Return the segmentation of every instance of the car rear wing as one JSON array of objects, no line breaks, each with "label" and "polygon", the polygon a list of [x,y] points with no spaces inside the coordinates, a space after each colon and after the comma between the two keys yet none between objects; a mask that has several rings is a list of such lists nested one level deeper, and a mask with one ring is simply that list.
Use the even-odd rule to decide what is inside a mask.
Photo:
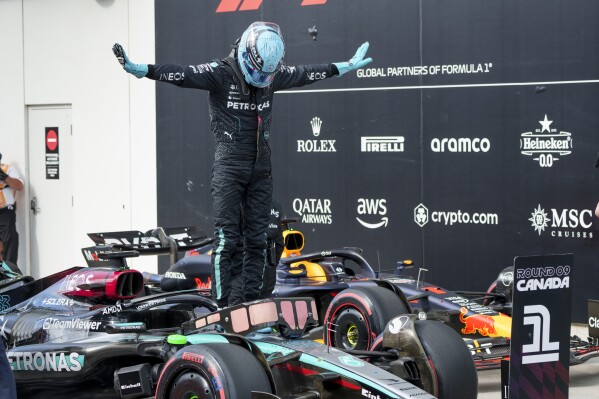
[{"label": "car rear wing", "polygon": [[83,255],[89,267],[127,267],[126,258],[144,255],[161,255],[170,254],[172,265],[177,261],[179,252],[194,249],[209,244],[214,241],[214,237],[209,237],[197,226],[185,227],[166,228],[160,227],[150,230],[144,233],[140,231],[123,231],[92,233],[87,234],[96,245],[90,247],[82,248]]}]

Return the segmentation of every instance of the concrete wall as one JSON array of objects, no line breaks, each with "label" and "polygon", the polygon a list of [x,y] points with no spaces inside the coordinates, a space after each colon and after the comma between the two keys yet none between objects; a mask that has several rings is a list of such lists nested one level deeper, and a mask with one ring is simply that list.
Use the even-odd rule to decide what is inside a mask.
[{"label": "concrete wall", "polygon": [[[72,108],[74,180],[74,242],[64,242],[72,248],[74,264],[84,264],[79,248],[92,244],[85,233],[134,229],[144,231],[156,226],[155,105],[154,84],[142,82],[124,72],[112,54],[111,47],[116,42],[121,43],[135,62],[151,63],[154,59],[154,2],[149,0],[2,0],[0,6],[0,53],[4,55],[0,80],[0,152],[18,168],[26,181],[26,189],[19,194],[18,229],[21,238],[19,266],[29,272],[29,203],[26,108],[32,105],[71,104]],[[155,260],[144,259],[133,264],[140,269],[155,270]],[[46,234],[60,234],[58,226]],[[40,273],[44,274],[43,264]]]}]

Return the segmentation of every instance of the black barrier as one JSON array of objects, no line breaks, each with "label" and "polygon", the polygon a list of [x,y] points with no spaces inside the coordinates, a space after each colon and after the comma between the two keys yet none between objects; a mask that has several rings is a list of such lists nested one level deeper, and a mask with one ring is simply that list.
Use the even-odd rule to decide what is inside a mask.
[{"label": "black barrier", "polygon": [[588,328],[589,336],[599,341],[599,300],[588,299]]},{"label": "black barrier", "polygon": [[573,254],[518,257],[515,260],[510,361],[509,382],[509,399],[539,399],[568,398],[570,351],[571,308],[573,272]]},{"label": "black barrier", "polygon": [[[293,226],[306,234],[306,252],[349,246],[361,247],[367,260],[383,269],[393,268],[398,259],[412,258],[416,265],[429,269],[428,280],[454,290],[485,290],[518,253],[551,253],[556,247],[576,255],[578,268],[574,296],[574,320],[586,321],[586,300],[596,292],[599,270],[596,265],[598,222],[591,212],[599,199],[599,176],[593,167],[599,147],[599,54],[597,50],[599,3],[595,0],[510,0],[494,2],[473,0],[369,0],[283,1],[273,0],[156,0],[156,62],[195,65],[228,55],[231,44],[253,20],[277,21],[284,33],[287,65],[346,61],[363,41],[370,41],[369,55],[375,60],[366,69],[275,95],[270,140],[275,195],[280,199],[284,216],[301,218],[302,222]],[[157,83],[158,223],[163,226],[199,225],[210,234],[213,222],[210,183],[214,152],[206,93]]]}]

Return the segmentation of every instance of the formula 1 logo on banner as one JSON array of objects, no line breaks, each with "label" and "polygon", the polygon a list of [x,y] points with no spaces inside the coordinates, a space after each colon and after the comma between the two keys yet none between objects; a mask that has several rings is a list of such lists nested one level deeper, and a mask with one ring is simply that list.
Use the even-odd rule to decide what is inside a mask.
[{"label": "formula 1 logo on banner", "polygon": [[593,238],[593,232],[589,230],[592,228],[593,212],[589,209],[580,210],[576,209],[551,209],[551,218],[539,203],[537,208],[532,211],[531,216],[528,220],[532,223],[534,230],[538,232],[539,236],[550,226],[551,236],[558,238]]},{"label": "formula 1 logo on banner", "polygon": [[361,152],[403,152],[405,139],[403,136],[373,136],[369,137],[361,137]]},{"label": "formula 1 logo on banner", "polygon": [[533,132],[525,132],[521,134],[520,145],[522,155],[532,156],[534,160],[538,162],[541,167],[552,167],[554,162],[560,159],[558,156],[563,156],[571,154],[573,146],[572,133],[564,131],[557,131],[557,129],[550,127],[554,120],[549,120],[546,113],[544,119],[539,122],[542,128],[538,128]]},{"label": "formula 1 logo on banner", "polygon": [[454,211],[429,211],[425,205],[421,203],[414,210],[414,219],[415,223],[422,227],[430,221],[434,223],[441,223],[447,226],[458,224],[478,224],[495,225],[499,224],[499,218],[497,214],[493,213],[474,213],[464,212],[460,210]]},{"label": "formula 1 logo on banner", "polygon": [[[313,139],[311,140],[297,140],[297,152],[336,152],[335,144],[337,140],[319,140]],[[313,117],[310,123],[314,137],[318,137],[320,134],[323,121],[318,117]]]},{"label": "formula 1 logo on banner", "polygon": [[[215,12],[218,13],[228,12],[243,11],[249,11],[258,10],[262,4],[263,0],[221,0]],[[301,6],[322,5],[326,4],[327,0],[302,0]]]},{"label": "formula 1 logo on banner", "polygon": [[559,361],[559,350],[560,344],[557,340],[553,342],[549,341],[549,336],[551,321],[551,316],[548,309],[542,305],[530,305],[524,307],[524,325],[532,325],[533,329],[532,344],[523,345],[522,350],[522,364],[533,364]]},{"label": "formula 1 logo on banner", "polygon": [[386,199],[371,199],[359,198],[358,203],[357,211],[359,215],[372,215],[381,216],[380,221],[373,223],[369,223],[361,220],[359,216],[355,218],[361,225],[367,228],[372,229],[376,229],[382,227],[387,227],[388,221],[389,220],[387,216],[385,216],[387,212]]},{"label": "formula 1 logo on banner", "polygon": [[295,198],[292,203],[294,212],[301,216],[301,223],[320,224],[332,224],[331,199],[319,199],[307,198],[305,199]]}]

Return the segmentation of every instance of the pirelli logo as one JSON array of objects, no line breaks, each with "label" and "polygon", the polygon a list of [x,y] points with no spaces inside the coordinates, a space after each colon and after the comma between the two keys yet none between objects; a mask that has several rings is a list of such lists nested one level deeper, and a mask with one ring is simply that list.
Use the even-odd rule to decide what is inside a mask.
[{"label": "pirelli logo", "polygon": [[[216,10],[216,13],[220,13],[241,11],[245,11],[258,10],[262,4],[263,0],[221,0]],[[324,5],[328,0],[302,0],[301,6]]]}]

